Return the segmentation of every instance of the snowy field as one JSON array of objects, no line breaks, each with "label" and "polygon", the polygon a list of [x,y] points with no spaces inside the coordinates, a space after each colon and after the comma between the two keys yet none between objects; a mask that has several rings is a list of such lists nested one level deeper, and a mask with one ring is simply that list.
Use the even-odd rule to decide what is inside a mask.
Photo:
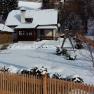
[{"label": "snowy field", "polygon": [[[94,68],[91,66],[93,65],[91,61],[90,54],[88,51],[88,50],[83,49],[81,50],[76,50],[75,53],[77,56],[77,60],[72,61],[68,60],[67,60],[62,56],[58,56],[55,54],[56,50],[56,47],[61,45],[62,41],[60,38],[58,41],[51,41],[45,40],[38,42],[20,42],[13,44],[10,45],[7,50],[0,51],[0,67],[4,66],[12,66],[10,65],[17,67],[19,69],[27,68],[28,69],[36,66],[40,68],[43,66],[47,68],[49,73],[51,74],[54,73],[58,73],[62,74],[62,77],[65,77],[71,75],[76,75],[76,74],[83,78],[85,83],[90,84],[94,84]],[[65,45],[65,47],[70,47],[70,45],[68,41],[67,41]],[[73,53],[72,51],[71,53]]]}]

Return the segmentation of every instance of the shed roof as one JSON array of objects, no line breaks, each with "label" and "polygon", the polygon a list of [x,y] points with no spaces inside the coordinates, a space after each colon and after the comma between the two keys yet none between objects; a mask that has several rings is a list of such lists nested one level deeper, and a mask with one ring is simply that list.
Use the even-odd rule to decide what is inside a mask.
[{"label": "shed roof", "polygon": [[3,24],[0,24],[0,32],[13,32],[13,30],[7,26]]}]

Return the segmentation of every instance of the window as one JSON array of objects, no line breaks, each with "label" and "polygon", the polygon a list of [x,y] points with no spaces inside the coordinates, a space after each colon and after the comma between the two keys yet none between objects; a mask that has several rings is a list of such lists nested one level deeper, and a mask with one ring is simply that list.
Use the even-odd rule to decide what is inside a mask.
[{"label": "window", "polygon": [[29,36],[33,35],[32,34],[32,32],[29,32]]},{"label": "window", "polygon": [[25,18],[25,21],[28,23],[32,23],[33,19],[34,18]]},{"label": "window", "polygon": [[22,31],[19,31],[19,35],[22,35]]}]

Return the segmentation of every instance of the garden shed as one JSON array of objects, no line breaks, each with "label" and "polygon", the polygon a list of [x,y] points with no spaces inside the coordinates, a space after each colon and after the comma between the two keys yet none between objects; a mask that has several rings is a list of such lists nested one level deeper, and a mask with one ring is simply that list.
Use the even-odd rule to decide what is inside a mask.
[{"label": "garden shed", "polygon": [[4,24],[0,24],[0,44],[11,43],[12,43],[13,39],[13,30],[5,25]]}]

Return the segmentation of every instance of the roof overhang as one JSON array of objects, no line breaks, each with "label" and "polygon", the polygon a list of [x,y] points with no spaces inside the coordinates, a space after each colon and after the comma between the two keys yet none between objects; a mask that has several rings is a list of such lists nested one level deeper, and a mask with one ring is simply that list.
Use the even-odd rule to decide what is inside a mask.
[{"label": "roof overhang", "polygon": [[44,25],[40,25],[28,24],[22,24],[14,28],[17,30],[18,29],[22,30],[20,29],[52,29],[50,30],[54,29],[58,29],[58,26],[56,24]]}]

